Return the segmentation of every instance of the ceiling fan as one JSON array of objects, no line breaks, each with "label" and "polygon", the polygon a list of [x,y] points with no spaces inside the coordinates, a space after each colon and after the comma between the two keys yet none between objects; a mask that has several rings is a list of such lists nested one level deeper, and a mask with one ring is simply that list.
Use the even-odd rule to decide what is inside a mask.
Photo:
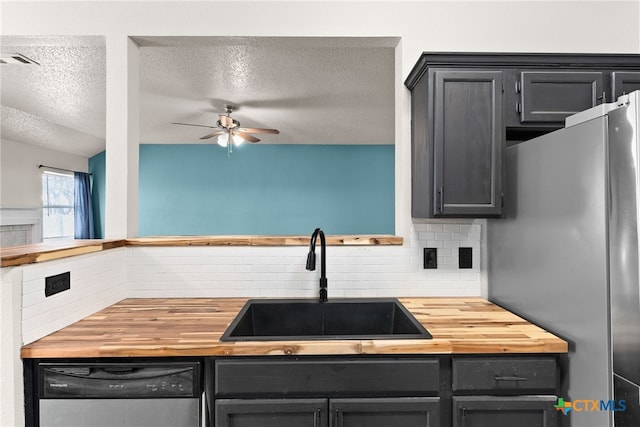
[{"label": "ceiling fan", "polygon": [[203,140],[218,136],[217,143],[222,146],[227,146],[231,142],[237,145],[245,141],[252,143],[256,143],[261,140],[250,134],[252,133],[275,134],[279,134],[279,131],[275,129],[257,128],[252,128],[240,127],[240,122],[232,118],[230,115],[237,108],[231,105],[225,105],[225,114],[220,114],[215,126],[174,122],[172,124],[203,127],[218,129],[199,138]]}]

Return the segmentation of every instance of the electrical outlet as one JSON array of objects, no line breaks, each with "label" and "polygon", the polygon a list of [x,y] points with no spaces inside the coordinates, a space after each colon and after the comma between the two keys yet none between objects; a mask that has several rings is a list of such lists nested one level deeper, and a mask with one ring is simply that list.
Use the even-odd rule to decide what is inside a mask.
[{"label": "electrical outlet", "polygon": [[437,267],[437,248],[424,248],[424,262],[423,260],[424,269],[436,269]]},{"label": "electrical outlet", "polygon": [[471,269],[472,267],[472,248],[470,247],[459,247],[458,256],[459,254],[459,268],[462,269]]},{"label": "electrical outlet", "polygon": [[45,296],[48,297],[63,291],[70,289],[70,272],[67,272],[52,276],[45,277]]}]

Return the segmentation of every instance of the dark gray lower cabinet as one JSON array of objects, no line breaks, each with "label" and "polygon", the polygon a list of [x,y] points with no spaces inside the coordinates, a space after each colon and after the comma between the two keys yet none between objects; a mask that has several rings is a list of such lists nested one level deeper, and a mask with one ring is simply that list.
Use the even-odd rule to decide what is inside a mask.
[{"label": "dark gray lower cabinet", "polygon": [[215,405],[215,427],[321,427],[327,425],[327,399],[253,399],[249,400],[241,399],[217,399]]},{"label": "dark gray lower cabinet", "polygon": [[421,398],[378,398],[356,399],[330,399],[331,427],[440,427],[439,411],[440,399],[436,397],[423,397]]},{"label": "dark gray lower cabinet", "polygon": [[[217,399],[215,406],[215,427],[367,427],[439,427],[439,397],[424,397],[422,398],[381,398],[311,399]],[[327,409],[331,415],[329,420]]]},{"label": "dark gray lower cabinet", "polygon": [[556,427],[558,423],[558,412],[554,407],[557,401],[555,396],[544,396],[516,396],[512,397],[502,396],[493,396],[453,397],[453,427],[493,427],[502,426],[525,427]]},{"label": "dark gray lower cabinet", "polygon": [[554,407],[561,392],[557,355],[449,355],[434,356],[407,355],[402,357],[337,356],[281,357],[251,357],[211,358],[206,361],[208,408],[212,427],[499,427],[557,427],[561,415]]}]

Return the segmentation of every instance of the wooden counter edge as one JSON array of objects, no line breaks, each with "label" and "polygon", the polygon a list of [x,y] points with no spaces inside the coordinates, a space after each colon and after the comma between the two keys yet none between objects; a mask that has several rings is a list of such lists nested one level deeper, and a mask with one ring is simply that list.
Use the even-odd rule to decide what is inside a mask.
[{"label": "wooden counter edge", "polygon": [[[305,246],[309,244],[309,236],[283,235],[258,235],[252,236],[242,235],[218,236],[163,236],[126,239],[126,246]],[[392,235],[327,235],[326,240],[327,245],[336,246],[385,245],[403,245],[403,237]]]},{"label": "wooden counter edge", "polygon": [[2,251],[1,267],[9,267],[35,263],[59,259],[92,253],[110,249],[124,247],[126,244],[125,240],[74,240],[57,247],[46,246],[42,247],[38,244],[12,248],[4,248]]},{"label": "wooden counter edge", "polygon": [[406,340],[392,340],[322,341],[288,341],[227,343],[217,342],[205,345],[188,344],[184,345],[148,345],[130,346],[121,344],[103,345],[99,347],[76,347],[52,349],[33,346],[26,346],[21,349],[21,359],[38,358],[111,357],[152,357],[239,356],[293,356],[358,355],[415,355],[498,354],[513,355],[536,354],[558,354],[567,353],[567,344],[559,339],[555,342],[547,342],[523,340],[519,341],[487,343],[463,343],[459,340],[435,339],[427,343],[402,342]]},{"label": "wooden counter edge", "polygon": [[[172,236],[135,238],[116,240],[72,240],[62,243],[57,246],[49,244],[37,244],[4,248],[0,249],[1,259],[0,267],[10,267],[47,261],[80,255],[127,246],[239,246],[306,246],[309,242],[309,236],[275,236]],[[362,246],[393,245],[400,246],[404,243],[402,237],[391,235],[334,235],[327,237],[327,245],[336,246]]]},{"label": "wooden counter edge", "polygon": [[[568,343],[560,338],[481,297],[398,297],[399,301],[435,336],[429,340],[341,340],[222,342],[218,340],[222,330],[215,331],[216,337],[208,342],[192,342],[174,339],[164,340],[148,339],[144,342],[125,342],[115,336],[98,343],[94,340],[72,338],[64,344],[36,341],[21,347],[21,358],[110,357],[218,356],[321,355],[406,354],[436,355],[441,354],[558,354],[568,353]],[[155,321],[164,316],[157,312],[159,306],[168,305],[175,308],[176,300],[179,304],[179,311],[204,304],[208,307],[216,304],[229,303],[231,311],[226,312],[215,306],[214,312],[224,314],[225,324],[235,317],[247,298],[127,298],[104,310],[118,306],[117,313],[132,311],[139,313],[149,312]],[[442,314],[434,316],[435,324],[431,324],[423,312],[425,310],[442,310],[452,317],[447,323],[463,321],[456,327],[463,330],[463,334],[458,336],[447,336],[452,333],[449,326],[442,327]],[[464,319],[469,315],[478,323],[489,322],[486,333],[466,335],[469,326]],[[506,331],[492,336],[492,332],[502,321],[496,323],[495,315],[504,320]],[[100,316],[93,315],[86,318],[87,321],[98,322],[106,319]],[[474,329],[482,329],[479,325]]]}]

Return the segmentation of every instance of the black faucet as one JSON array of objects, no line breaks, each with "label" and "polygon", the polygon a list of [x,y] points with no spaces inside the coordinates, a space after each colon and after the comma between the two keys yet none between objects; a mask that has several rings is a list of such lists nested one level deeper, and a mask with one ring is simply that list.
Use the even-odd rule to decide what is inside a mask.
[{"label": "black faucet", "polygon": [[320,236],[321,244],[321,271],[319,285],[320,283],[319,296],[319,302],[322,303],[327,301],[327,289],[326,266],[326,244],[324,232],[320,228],[316,228],[311,236],[309,250],[306,265],[306,269],[310,271],[314,271],[316,266],[315,247],[318,235]]}]

